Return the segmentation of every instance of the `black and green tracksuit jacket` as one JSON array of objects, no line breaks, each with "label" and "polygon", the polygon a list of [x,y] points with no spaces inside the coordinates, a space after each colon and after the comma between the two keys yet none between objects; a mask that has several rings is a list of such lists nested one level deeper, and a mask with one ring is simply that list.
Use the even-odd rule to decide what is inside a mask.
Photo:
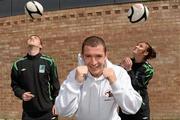
[{"label": "black and green tracksuit jacket", "polygon": [[12,67],[11,75],[12,83],[11,81],[11,86],[14,92],[15,96],[16,96],[21,99],[23,93],[26,92],[30,92],[36,96],[29,101],[23,101],[23,112],[25,112],[29,115],[36,118],[36,116],[50,112],[51,112],[52,107],[54,104],[55,99],[58,94],[60,86],[58,79],[57,68],[52,58],[41,54],[42,53],[40,53],[35,56],[31,56],[27,54],[25,57],[18,59],[20,60],[15,61]]},{"label": "black and green tracksuit jacket", "polygon": [[126,115],[120,111],[120,115],[122,119],[123,120],[148,120],[150,119],[150,115],[149,100],[147,89],[148,84],[152,77],[154,73],[154,70],[152,66],[146,61],[145,61],[141,63],[135,63],[135,59],[132,59],[133,64],[132,66],[132,70],[128,71],[128,73],[131,78],[131,82],[133,87],[141,96],[143,100],[143,101],[142,105],[140,109],[137,113],[136,115]]}]

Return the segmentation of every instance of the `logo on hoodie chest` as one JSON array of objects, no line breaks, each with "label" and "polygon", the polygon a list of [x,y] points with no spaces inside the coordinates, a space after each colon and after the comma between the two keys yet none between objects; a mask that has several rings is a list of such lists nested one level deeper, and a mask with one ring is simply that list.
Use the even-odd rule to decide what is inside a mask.
[{"label": "logo on hoodie chest", "polygon": [[113,94],[112,94],[111,90],[106,91],[104,94],[106,97],[104,100],[105,101],[110,101],[114,100]]}]

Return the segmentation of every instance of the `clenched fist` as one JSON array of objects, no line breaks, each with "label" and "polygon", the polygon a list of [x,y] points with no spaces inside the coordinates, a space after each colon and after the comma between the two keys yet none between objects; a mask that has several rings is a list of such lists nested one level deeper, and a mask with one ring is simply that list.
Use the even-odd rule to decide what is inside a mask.
[{"label": "clenched fist", "polygon": [[75,77],[78,82],[81,83],[84,81],[85,77],[85,76],[88,72],[88,70],[87,66],[78,66],[76,69],[76,73]]},{"label": "clenched fist", "polygon": [[113,69],[111,68],[104,68],[103,73],[104,77],[107,78],[110,84],[114,83],[116,80],[117,79]]},{"label": "clenched fist", "polygon": [[129,57],[125,57],[121,62],[121,67],[122,67],[128,71],[130,71],[132,68],[132,61]]}]

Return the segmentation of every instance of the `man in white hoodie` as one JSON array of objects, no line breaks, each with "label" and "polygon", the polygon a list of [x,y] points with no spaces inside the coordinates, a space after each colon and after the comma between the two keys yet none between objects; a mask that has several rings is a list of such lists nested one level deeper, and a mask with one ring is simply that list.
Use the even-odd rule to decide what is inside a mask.
[{"label": "man in white hoodie", "polygon": [[55,105],[58,112],[61,116],[71,116],[75,113],[78,120],[121,120],[117,111],[118,105],[124,113],[129,114],[135,114],[139,109],[142,103],[142,99],[140,95],[134,90],[131,84],[130,78],[125,70],[119,66],[112,64],[107,58],[107,54],[105,42],[102,38],[95,36],[90,36],[83,41],[81,53],[84,64],[80,65],[70,72],[66,79],[61,86],[59,94],[56,98]]}]

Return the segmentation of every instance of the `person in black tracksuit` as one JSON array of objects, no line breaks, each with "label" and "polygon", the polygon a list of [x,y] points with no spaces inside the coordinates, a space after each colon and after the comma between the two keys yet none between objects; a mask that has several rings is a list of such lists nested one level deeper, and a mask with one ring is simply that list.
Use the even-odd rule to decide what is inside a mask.
[{"label": "person in black tracksuit", "polygon": [[51,120],[54,115],[56,115],[54,105],[55,99],[58,94],[60,86],[58,78],[57,69],[53,59],[51,57],[44,55],[41,54],[40,51],[42,47],[42,43],[40,37],[36,35],[31,35],[27,42],[28,44],[28,52],[26,56],[14,62],[11,73],[11,80],[12,78],[11,86],[14,92],[15,96],[23,100],[23,110],[22,119],[25,120]]},{"label": "person in black tracksuit", "polygon": [[139,111],[134,115],[128,115],[124,113],[120,108],[119,113],[119,114],[122,120],[150,120],[150,114],[149,99],[148,95],[147,88],[149,81],[153,76],[154,71],[153,67],[149,64],[147,60],[150,59],[154,58],[156,57],[156,53],[154,49],[151,47],[149,43],[145,42],[139,42],[135,47],[133,50],[133,58],[131,58],[127,57],[123,59],[120,65],[127,70],[128,73],[131,79],[132,86],[133,86],[136,91],[140,94],[143,100],[142,106],[141,107]]}]

